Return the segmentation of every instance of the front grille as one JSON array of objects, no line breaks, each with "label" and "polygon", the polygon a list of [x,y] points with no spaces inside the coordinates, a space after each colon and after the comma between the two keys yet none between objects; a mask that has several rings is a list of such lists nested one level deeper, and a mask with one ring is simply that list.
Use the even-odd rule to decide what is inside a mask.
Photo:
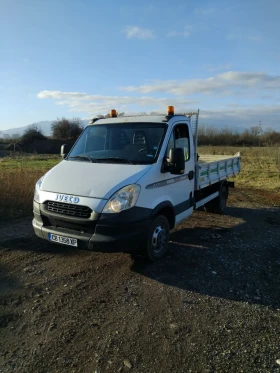
[{"label": "front grille", "polygon": [[73,231],[87,233],[94,234],[95,231],[96,221],[92,221],[85,223],[80,223],[78,224],[70,222],[66,222],[49,216],[47,219],[47,217],[43,217],[45,221],[44,222],[44,226],[48,226],[57,228],[61,228]]},{"label": "front grille", "polygon": [[70,216],[84,218],[89,218],[91,214],[92,210],[89,207],[63,203],[59,202],[47,201],[47,210],[51,212]]}]

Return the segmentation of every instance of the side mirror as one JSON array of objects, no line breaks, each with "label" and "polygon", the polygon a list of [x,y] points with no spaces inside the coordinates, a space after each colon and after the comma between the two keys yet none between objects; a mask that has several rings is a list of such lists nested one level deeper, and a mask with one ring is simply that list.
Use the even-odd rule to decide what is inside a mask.
[{"label": "side mirror", "polygon": [[68,146],[67,144],[63,144],[61,147],[61,158],[64,159],[65,159],[66,156],[68,152],[69,151]]},{"label": "side mirror", "polygon": [[179,174],[184,174],[185,168],[185,161],[184,152],[182,148],[172,148],[171,150],[170,148],[168,167],[168,171],[172,174],[176,174],[181,175]]}]

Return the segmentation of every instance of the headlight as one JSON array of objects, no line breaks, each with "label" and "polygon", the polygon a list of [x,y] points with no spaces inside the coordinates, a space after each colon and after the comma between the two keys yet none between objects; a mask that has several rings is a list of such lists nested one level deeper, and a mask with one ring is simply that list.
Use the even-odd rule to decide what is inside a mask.
[{"label": "headlight", "polygon": [[134,185],[129,185],[121,189],[112,196],[109,200],[105,206],[103,210],[103,213],[118,213],[124,210],[126,210],[133,207],[136,203],[140,192],[140,186],[136,184],[132,184]]},{"label": "headlight", "polygon": [[35,186],[34,196],[34,200],[39,203],[40,203],[40,200],[39,191],[41,188],[42,183],[44,178],[44,176],[40,178],[37,182]]}]

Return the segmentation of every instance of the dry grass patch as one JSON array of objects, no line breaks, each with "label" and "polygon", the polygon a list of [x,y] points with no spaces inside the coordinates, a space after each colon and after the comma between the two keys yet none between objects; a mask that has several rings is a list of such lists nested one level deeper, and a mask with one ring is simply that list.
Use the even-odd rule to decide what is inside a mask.
[{"label": "dry grass patch", "polygon": [[41,175],[37,170],[25,168],[21,168],[17,170],[13,170],[9,172],[4,172],[0,174],[0,193],[1,197],[0,208],[0,216],[8,217],[13,216],[22,216],[26,212],[32,212],[32,201],[34,190],[34,186],[36,182]]},{"label": "dry grass patch", "polygon": [[57,158],[46,156],[33,156],[31,157],[21,157],[5,158],[1,159],[0,164],[0,221],[6,219],[13,217],[20,217],[32,213],[32,204],[35,184],[37,180],[60,160]]},{"label": "dry grass patch", "polygon": [[245,147],[203,146],[198,149],[199,154],[210,154],[233,155],[239,151],[241,152],[241,172],[236,176],[235,180],[237,185],[243,188],[247,188],[263,190],[273,193],[280,193],[280,147]]}]

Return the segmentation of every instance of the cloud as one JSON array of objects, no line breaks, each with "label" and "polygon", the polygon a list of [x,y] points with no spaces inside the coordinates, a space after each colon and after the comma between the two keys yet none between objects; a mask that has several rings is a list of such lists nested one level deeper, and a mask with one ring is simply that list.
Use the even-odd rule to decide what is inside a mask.
[{"label": "cloud", "polygon": [[221,108],[204,110],[200,111],[202,112],[201,117],[204,118],[213,118],[227,120],[228,117],[239,119],[242,118],[243,121],[249,120],[258,122],[261,118],[267,115],[272,115],[279,119],[279,115],[280,105],[239,105],[235,103],[233,104],[229,104],[222,107]]},{"label": "cloud", "polygon": [[154,31],[150,29],[145,28],[141,28],[137,26],[128,26],[122,31],[126,34],[126,38],[128,39],[135,38],[145,40],[153,39],[156,37]]},{"label": "cloud", "polygon": [[88,119],[100,114],[107,114],[112,108],[129,113],[136,113],[141,111],[157,113],[165,113],[167,105],[174,105],[176,112],[183,112],[196,110],[200,106],[200,123],[222,127],[229,126],[246,128],[254,125],[262,119],[264,127],[269,126],[273,127],[279,131],[280,127],[279,121],[280,105],[264,105],[260,104],[250,105],[241,105],[235,102],[225,105],[221,105],[218,101],[216,107],[205,103],[205,100],[201,99],[200,102],[196,100],[189,100],[184,97],[171,97],[158,98],[147,96],[134,97],[124,96],[113,96],[91,95],[85,93],[75,92],[51,91],[40,91],[37,96],[42,99],[53,99],[56,105],[62,105],[66,106],[69,112],[76,112],[87,113],[83,117]]},{"label": "cloud", "polygon": [[249,72],[227,71],[201,79],[169,80],[156,80],[144,85],[120,87],[123,93],[119,95],[108,95],[90,94],[85,92],[57,91],[44,90],[37,93],[37,98],[52,100],[56,105],[61,106],[61,111],[67,110],[71,112],[79,113],[83,116],[92,117],[96,115],[108,113],[112,109],[128,113],[144,111],[165,113],[167,105],[174,105],[176,112],[192,111],[199,107],[201,111],[201,123],[225,126],[244,127],[252,126],[261,119],[264,125],[272,126],[280,131],[280,76],[272,75],[262,72]]},{"label": "cloud", "polygon": [[244,39],[250,41],[258,42],[262,41],[262,37],[260,35],[256,34],[250,34],[246,35],[246,32],[245,32],[241,34],[231,33],[227,34],[226,39],[229,40],[235,41],[244,40]]},{"label": "cloud", "polygon": [[259,123],[260,119],[265,127],[272,127],[280,132],[279,115],[280,109],[280,105],[246,105],[230,104],[228,105],[214,109],[209,109],[205,108],[205,110],[201,109],[200,114],[200,123],[204,123],[217,126],[223,127],[228,126],[246,128],[253,126]]},{"label": "cloud", "polygon": [[191,35],[192,26],[185,26],[183,31],[176,31],[174,30],[172,31],[167,34],[168,37],[187,37]]},{"label": "cloud", "polygon": [[176,96],[180,96],[196,94],[235,95],[234,94],[245,95],[249,92],[256,94],[260,93],[265,94],[264,90],[276,91],[280,89],[280,76],[273,76],[260,72],[239,72],[229,71],[204,79],[174,80],[164,81],[158,80],[146,85],[121,87],[120,89],[127,92],[137,92],[145,94],[156,93],[172,94]]},{"label": "cloud", "polygon": [[67,106],[70,112],[83,112],[89,115],[95,115],[107,113],[111,108],[116,108],[120,111],[125,111],[129,110],[131,106],[137,107],[148,108],[151,110],[160,110],[165,113],[167,106],[175,102],[178,108],[184,109],[186,106],[195,105],[196,101],[178,97],[176,98],[159,98],[147,96],[134,97],[126,96],[114,96],[92,95],[84,93],[76,92],[48,91],[46,90],[38,93],[37,97],[41,99],[53,99],[56,105]]},{"label": "cloud", "polygon": [[57,99],[66,98],[74,98],[76,99],[83,98],[88,95],[84,94],[86,93],[74,92],[69,92],[53,91],[43,90],[45,91],[40,91],[37,95],[38,98],[52,98]]}]

